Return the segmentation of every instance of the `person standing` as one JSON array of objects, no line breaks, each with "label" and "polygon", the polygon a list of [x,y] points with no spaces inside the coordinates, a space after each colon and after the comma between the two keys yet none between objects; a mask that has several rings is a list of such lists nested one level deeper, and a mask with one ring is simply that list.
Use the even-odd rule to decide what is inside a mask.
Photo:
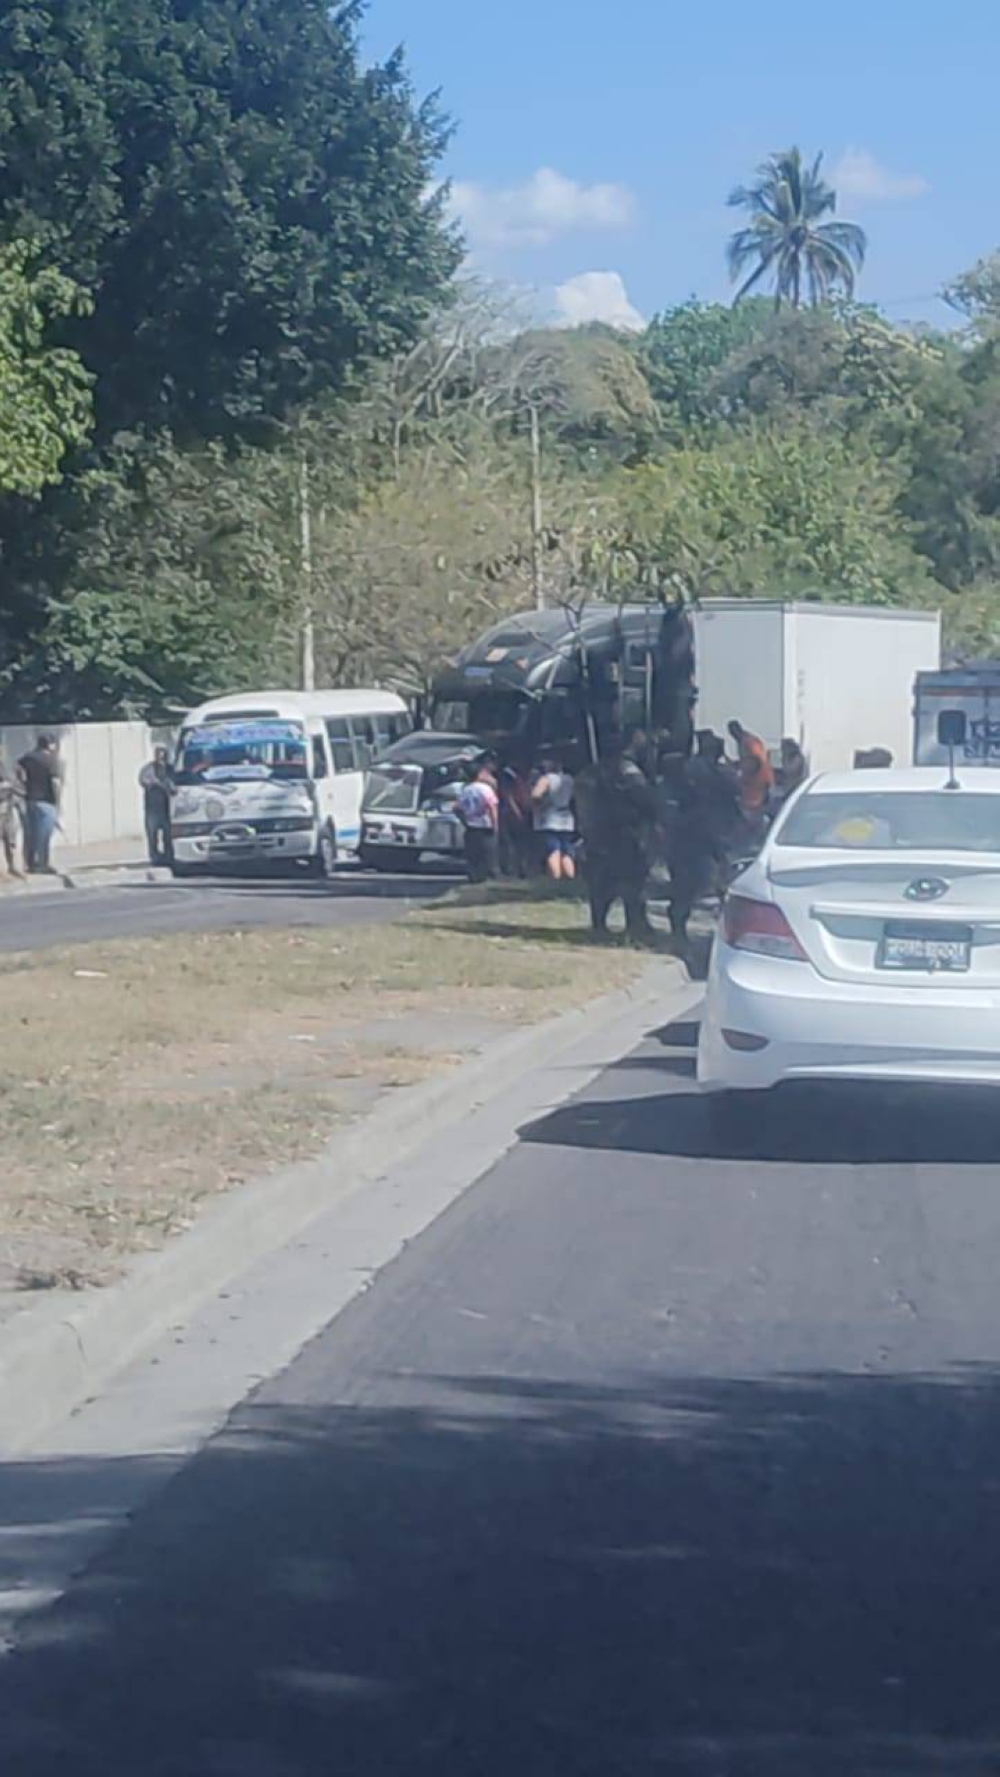
[{"label": "person standing", "polygon": [[0,758],[0,846],[8,875],[15,879],[22,875],[16,864],[17,825],[16,803],[17,799],[15,781],[8,775],[2,758]]},{"label": "person standing", "polygon": [[574,787],[578,825],[583,841],[592,930],[597,938],[607,935],[609,914],[614,901],[620,898],[624,906],[628,938],[639,945],[651,943],[654,935],[646,914],[645,891],[654,833],[661,819],[657,796],[641,769],[619,742],[610,741],[601,760],[586,766],[577,776]]},{"label": "person standing", "polygon": [[725,759],[723,741],[709,729],[697,734],[697,752],[691,760],[685,762],[678,787],[676,812],[669,850],[671,886],[670,915],[672,934],[682,948],[688,944],[688,923],[697,901],[706,894],[724,894],[727,857],[734,834],[740,826],[739,781]]},{"label": "person standing", "polygon": [[168,748],[163,745],[156,745],[152,761],[143,767],[139,777],[144,799],[144,816],[149,860],[152,865],[169,865],[172,861],[171,816],[171,802],[174,790],[173,774],[170,765]]},{"label": "person standing", "polygon": [[574,844],[575,832],[575,818],[573,810],[574,785],[572,775],[562,770],[556,757],[549,752],[541,756],[539,771],[532,788],[533,825],[538,836],[547,874],[552,881],[573,881],[576,875]]},{"label": "person standing", "polygon": [[767,808],[774,786],[774,772],[765,742],[734,719],[728,725],[728,729],[738,748],[741,808],[748,828],[755,834],[763,830],[766,820]]},{"label": "person standing", "polygon": [[40,734],[34,749],[18,760],[18,781],[24,800],[24,840],[26,870],[33,874],[53,874],[50,856],[53,837],[59,822],[59,803],[61,779],[56,740],[48,734]]},{"label": "person standing", "polygon": [[470,882],[481,884],[495,878],[498,872],[499,799],[496,780],[491,764],[486,761],[477,768],[471,768],[471,776],[457,798],[456,813],[464,828],[466,866]]},{"label": "person standing", "polygon": [[781,762],[776,775],[775,800],[778,806],[786,802],[807,779],[809,774],[808,763],[801,747],[795,739],[786,736],[781,743]]},{"label": "person standing", "polygon": [[498,788],[499,800],[499,859],[501,874],[524,880],[532,874],[533,860],[533,839],[531,793],[526,774],[517,763],[511,762],[500,773]]}]

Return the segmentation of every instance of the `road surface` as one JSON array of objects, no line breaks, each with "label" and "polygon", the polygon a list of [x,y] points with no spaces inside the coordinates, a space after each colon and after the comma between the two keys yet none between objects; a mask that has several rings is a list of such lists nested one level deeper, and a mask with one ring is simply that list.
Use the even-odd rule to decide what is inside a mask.
[{"label": "road surface", "polygon": [[[581,1096],[523,1129],[521,1141],[281,1375],[265,1383],[0,1666],[2,1769],[22,1777],[548,1777],[963,1777],[1000,1771],[1000,1388],[1000,1175],[1000,1114],[985,1100],[790,1098],[756,1156],[718,1154],[691,1083],[693,1025],[657,1031]],[[59,1480],[39,1472],[38,1497],[65,1511]]]},{"label": "road surface", "polygon": [[70,943],[188,931],[204,931],[267,926],[316,926],[376,921],[398,917],[407,903],[430,899],[445,892],[456,880],[438,872],[396,878],[349,868],[330,883],[297,878],[254,879],[218,878],[170,883],[137,882],[126,886],[54,891],[50,894],[11,895],[0,901],[0,952],[32,950]]}]

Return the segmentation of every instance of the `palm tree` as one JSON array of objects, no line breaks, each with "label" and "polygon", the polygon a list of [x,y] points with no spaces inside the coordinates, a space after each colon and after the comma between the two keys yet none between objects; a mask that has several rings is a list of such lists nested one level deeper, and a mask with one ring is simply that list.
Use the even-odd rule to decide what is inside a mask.
[{"label": "palm tree", "polygon": [[821,177],[822,153],[809,165],[804,163],[798,147],[770,156],[758,169],[753,184],[736,188],[727,200],[730,206],[746,210],[752,220],[731,237],[727,252],[730,274],[734,282],[752,267],[733,299],[738,303],[768,276],[773,282],[776,308],[787,302],[794,308],[800,307],[805,288],[814,307],[839,290],[850,299],[867,250],[865,230],[853,223],[821,220],[836,210],[836,191]]}]

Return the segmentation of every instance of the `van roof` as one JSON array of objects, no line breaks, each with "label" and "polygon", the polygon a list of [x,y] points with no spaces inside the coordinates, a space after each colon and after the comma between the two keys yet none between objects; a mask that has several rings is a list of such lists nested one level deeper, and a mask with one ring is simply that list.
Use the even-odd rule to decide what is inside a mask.
[{"label": "van roof", "polygon": [[405,712],[406,706],[403,699],[395,693],[380,690],[362,689],[325,690],[308,693],[293,690],[271,689],[231,694],[210,700],[187,713],[184,725],[191,726],[222,717],[247,715],[257,717],[273,716],[279,719],[343,717],[353,715],[373,715]]}]

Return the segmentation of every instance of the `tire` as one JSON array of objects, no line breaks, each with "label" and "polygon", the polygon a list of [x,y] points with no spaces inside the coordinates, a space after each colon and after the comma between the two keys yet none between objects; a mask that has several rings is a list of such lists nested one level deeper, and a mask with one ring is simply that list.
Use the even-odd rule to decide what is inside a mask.
[{"label": "tire", "polygon": [[359,854],[360,860],[363,866],[381,873],[409,873],[419,865],[421,854],[414,849],[403,847],[361,847]]},{"label": "tire", "polygon": [[190,879],[199,874],[199,866],[174,861],[169,865],[172,877],[176,880]]},{"label": "tire", "polygon": [[330,881],[336,876],[338,864],[338,853],[336,837],[333,827],[328,825],[321,833],[316,854],[309,860],[310,874],[322,880]]}]

